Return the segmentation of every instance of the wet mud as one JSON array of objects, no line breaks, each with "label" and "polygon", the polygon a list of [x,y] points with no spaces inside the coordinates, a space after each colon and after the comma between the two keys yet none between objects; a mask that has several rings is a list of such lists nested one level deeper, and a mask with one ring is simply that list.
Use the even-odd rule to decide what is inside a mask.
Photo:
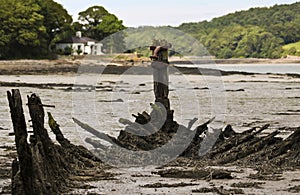
[{"label": "wet mud", "polygon": [[[82,169],[83,165],[89,162],[94,157],[82,158],[78,155],[73,156],[71,161],[84,160],[83,164],[74,165],[74,171],[66,176],[68,183],[61,189],[61,193],[86,194],[119,194],[123,192],[125,186],[130,186],[131,191],[124,191],[124,194],[137,194],[142,191],[150,194],[169,193],[204,193],[227,194],[266,194],[299,193],[300,175],[298,171],[300,163],[299,156],[300,127],[280,127],[256,122],[244,124],[247,129],[240,130],[239,128],[227,125],[212,132],[208,131],[211,119],[195,128],[190,128],[194,125],[180,125],[175,119],[161,128],[155,125],[151,119],[159,122],[160,108],[155,106],[151,112],[135,114],[134,122],[124,119],[120,121],[125,127],[116,137],[112,136],[95,129],[80,121],[75,122],[84,129],[93,132],[97,131],[95,140],[91,139],[85,141],[96,150],[92,155],[108,157],[113,151],[116,157],[124,158],[124,154],[116,148],[99,143],[99,139],[105,139],[113,144],[134,151],[150,151],[167,143],[179,132],[181,139],[174,140],[173,145],[181,144],[188,140],[192,140],[186,149],[180,153],[179,157],[164,166],[159,166],[153,161],[154,167],[148,167],[134,171],[130,169],[130,163],[122,162],[128,172],[117,169],[113,169],[102,162],[95,166],[89,166]],[[199,150],[203,149],[203,140],[210,136],[218,139],[210,152],[199,158]],[[16,158],[16,147],[3,145],[0,149],[7,154],[0,157],[6,159]],[[4,160],[2,160],[0,172],[4,179],[8,179],[11,174],[11,164]],[[11,193],[11,186],[1,183],[1,191],[6,194]],[[297,114],[299,110],[295,107],[284,112],[273,112],[279,116],[283,113]],[[103,103],[118,103],[119,98],[110,100],[102,99]],[[1,130],[6,136],[11,131],[4,125]],[[247,93],[246,87],[244,91],[226,91],[228,92]],[[58,146],[64,146],[57,139]],[[71,86],[51,86],[66,88]],[[286,136],[282,138],[282,132],[286,132]],[[157,156],[159,162],[163,157]],[[296,98],[292,94],[290,98]],[[73,144],[70,148],[76,148]],[[33,88],[35,86],[26,86]],[[146,123],[148,127],[144,128]],[[147,153],[144,158],[147,159]]]}]

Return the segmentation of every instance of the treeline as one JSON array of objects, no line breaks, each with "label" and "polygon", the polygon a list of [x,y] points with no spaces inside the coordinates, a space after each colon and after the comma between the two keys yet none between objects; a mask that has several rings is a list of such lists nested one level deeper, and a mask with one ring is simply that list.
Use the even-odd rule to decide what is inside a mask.
[{"label": "treeline", "polygon": [[65,36],[72,31],[71,28],[72,18],[61,5],[51,0],[0,0],[0,59],[25,58],[43,58],[48,56],[51,45],[61,37]]},{"label": "treeline", "polygon": [[[173,50],[183,55],[212,55],[218,58],[279,58],[285,55],[300,55],[300,51],[290,43],[300,42],[300,2],[289,5],[278,5],[268,8],[253,8],[247,11],[242,11],[234,13],[208,21],[204,21],[196,23],[185,23],[176,28],[166,27],[149,27],[129,28],[126,32],[122,31],[125,27],[122,21],[118,19],[115,15],[110,13],[103,6],[93,6],[79,13],[78,22],[73,22],[71,17],[62,5],[52,0],[0,0],[0,59],[33,58],[48,58],[55,57],[55,43],[58,41],[74,35],[76,31],[82,31],[83,35],[104,42],[104,49],[110,53],[129,51],[134,51],[147,53],[148,49],[147,46],[155,39],[163,39],[167,40],[173,44]],[[202,45],[195,43],[199,41]]]},{"label": "treeline", "polygon": [[157,40],[165,41],[172,44],[172,48],[170,50],[170,55],[194,56],[205,56],[209,55],[205,47],[198,42],[195,38],[183,32],[172,27],[164,26],[159,27],[147,26],[143,26],[136,28],[128,28],[124,33],[126,34],[125,41],[126,49],[130,52],[136,52],[144,56],[148,57],[152,54],[148,47]]},{"label": "treeline", "polygon": [[205,21],[197,23],[185,23],[176,28],[191,35],[201,42],[206,47],[210,53],[218,58],[242,58],[246,57],[263,58],[278,58],[290,54],[288,53],[295,54],[295,48],[291,49],[288,51],[283,50],[283,46],[290,43],[294,43],[300,41],[300,2],[289,5],[278,5],[268,8],[251,8],[250,10],[237,12],[222,17],[216,18],[209,22]]},{"label": "treeline", "polygon": [[[0,59],[36,58],[51,58],[55,57],[55,42],[74,35],[76,31],[82,31],[84,36],[88,36],[97,40],[102,40],[107,36],[125,28],[120,20],[101,6],[94,6],[86,10],[79,13],[79,22],[73,23],[72,17],[68,13],[62,5],[52,0],[0,0]],[[108,43],[110,44],[117,40],[113,40]]]}]

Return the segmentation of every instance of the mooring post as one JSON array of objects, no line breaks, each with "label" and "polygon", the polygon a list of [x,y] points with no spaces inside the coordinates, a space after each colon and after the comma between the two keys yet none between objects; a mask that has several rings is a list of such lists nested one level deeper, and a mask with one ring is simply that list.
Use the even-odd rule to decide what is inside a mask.
[{"label": "mooring post", "polygon": [[150,47],[151,52],[152,50],[152,54],[150,57],[152,61],[151,66],[153,69],[154,92],[155,96],[155,102],[158,103],[162,104],[166,110],[166,114],[167,114],[165,123],[164,124],[166,130],[168,131],[172,129],[171,127],[173,123],[173,115],[174,111],[170,109],[170,102],[168,97],[169,91],[169,68],[168,53],[168,49],[171,48],[171,44],[170,44],[163,40],[164,41],[154,41],[154,45]]},{"label": "mooring post", "polygon": [[168,98],[169,90],[169,79],[168,68],[169,64],[168,57],[168,50],[171,46],[167,43],[162,43],[162,41],[156,41],[155,45],[151,46],[150,49],[152,52],[152,56],[150,57],[152,61],[151,65],[153,69],[154,90],[155,98],[155,102],[157,102],[161,103],[165,107],[167,111],[170,111],[170,103]]}]

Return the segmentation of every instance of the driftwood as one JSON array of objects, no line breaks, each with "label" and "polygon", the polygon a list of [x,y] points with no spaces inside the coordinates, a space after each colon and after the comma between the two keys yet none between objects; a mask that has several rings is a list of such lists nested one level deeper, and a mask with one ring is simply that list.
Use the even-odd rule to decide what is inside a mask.
[{"label": "driftwood", "polygon": [[33,134],[29,136],[30,143],[27,142],[28,134],[22,104],[21,96],[19,90],[12,90],[12,92],[7,92],[13,125],[18,158],[14,160],[12,167],[12,194],[24,194],[28,195],[37,194],[58,194],[68,189],[73,184],[69,178],[73,175],[80,175],[85,169],[94,168],[104,169],[104,167],[100,160],[97,158],[85,148],[71,144],[69,140],[64,137],[58,125],[50,113],[48,113],[49,119],[48,123],[60,145],[54,143],[50,138],[47,131],[44,126],[44,112],[43,105],[40,99],[37,95],[33,94],[28,98],[28,104],[33,130]]}]

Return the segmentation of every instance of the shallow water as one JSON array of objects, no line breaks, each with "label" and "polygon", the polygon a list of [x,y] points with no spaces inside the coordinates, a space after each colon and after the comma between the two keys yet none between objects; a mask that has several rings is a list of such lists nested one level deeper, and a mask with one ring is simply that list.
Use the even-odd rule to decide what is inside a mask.
[{"label": "shallow water", "polygon": [[183,64],[181,65],[175,65],[177,66],[186,67],[190,67],[207,68],[216,69],[226,71],[235,71],[253,73],[257,73],[264,74],[268,73],[277,74],[284,74],[289,73],[300,74],[300,65],[298,64],[207,64],[209,65],[203,64],[199,64],[188,65]]}]

